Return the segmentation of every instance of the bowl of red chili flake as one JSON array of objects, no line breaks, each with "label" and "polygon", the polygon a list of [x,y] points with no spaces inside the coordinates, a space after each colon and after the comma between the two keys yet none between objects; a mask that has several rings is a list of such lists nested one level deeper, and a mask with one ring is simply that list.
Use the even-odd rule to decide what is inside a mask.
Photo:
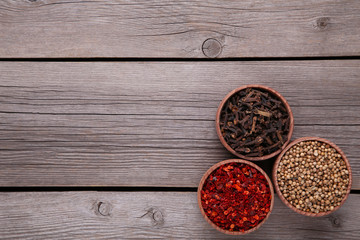
[{"label": "bowl of red chili flake", "polygon": [[272,184],[270,179],[264,171],[255,164],[245,160],[239,159],[229,159],[216,164],[209,169],[204,175],[199,183],[198,192],[198,201],[201,212],[207,222],[216,229],[223,233],[233,235],[240,235],[252,232],[259,228],[268,218],[272,210],[274,203],[274,193]]}]

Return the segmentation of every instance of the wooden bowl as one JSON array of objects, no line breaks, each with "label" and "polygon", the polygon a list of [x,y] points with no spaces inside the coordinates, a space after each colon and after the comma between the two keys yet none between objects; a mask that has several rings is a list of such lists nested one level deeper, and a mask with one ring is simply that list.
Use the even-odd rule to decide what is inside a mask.
[{"label": "wooden bowl", "polygon": [[[273,157],[279,154],[286,146],[289,143],[293,133],[294,124],[294,120],[292,111],[288,103],[285,98],[276,91],[271,88],[261,85],[246,85],[233,90],[227,94],[220,104],[217,111],[216,116],[216,131],[222,145],[230,152],[240,158],[253,161],[259,161],[268,159]],[[220,126],[220,118],[221,112],[224,106],[228,99],[238,92],[247,88],[256,88],[270,93],[280,99],[286,108],[290,118],[289,131],[287,137],[287,141],[282,145],[280,149],[270,154],[258,157],[249,157],[245,155],[240,154],[230,147],[230,146],[225,140],[221,133]]]},{"label": "wooden bowl", "polygon": [[[198,204],[201,212],[206,221],[214,228],[219,231],[225,234],[234,235],[243,235],[252,232],[256,230],[267,220],[269,216],[272,211],[274,203],[274,192],[271,180],[268,176],[260,167],[253,163],[245,160],[239,159],[230,159],[218,163],[209,168],[203,176],[200,181],[197,192]],[[270,211],[268,212],[266,217],[256,226],[248,230],[243,232],[237,231],[231,231],[222,229],[209,219],[204,210],[202,206],[201,199],[201,191],[206,180],[212,172],[218,168],[222,165],[230,163],[234,163],[233,162],[246,164],[256,169],[262,174],[264,175],[268,183],[270,190],[271,194],[271,198]]]},{"label": "wooden bowl", "polygon": [[[343,151],[336,145],[328,140],[322,138],[316,137],[304,137],[297,139],[288,145],[280,154],[274,164],[272,174],[274,185],[279,197],[283,203],[294,211],[305,216],[318,217],[324,216],[332,213],[339,209],[344,203],[348,197],[350,193],[352,182],[352,173],[349,161]],[[277,179],[277,171],[279,163],[283,156],[290,148],[298,143],[302,142],[304,141],[316,141],[325,143],[329,145],[337,151],[345,162],[347,169],[349,173],[349,183],[347,191],[345,196],[341,202],[339,206],[335,207],[334,208],[333,210],[325,212],[314,213],[306,212],[300,210],[295,207],[287,201],[280,190]]]}]

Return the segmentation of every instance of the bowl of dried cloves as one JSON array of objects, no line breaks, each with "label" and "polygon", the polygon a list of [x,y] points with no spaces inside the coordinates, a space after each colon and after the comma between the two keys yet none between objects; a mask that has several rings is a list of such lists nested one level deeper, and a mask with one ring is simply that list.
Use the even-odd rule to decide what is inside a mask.
[{"label": "bowl of dried cloves", "polygon": [[317,137],[304,137],[296,140],[291,143],[281,152],[276,161],[273,168],[273,180],[276,191],[280,199],[290,208],[296,212],[306,216],[317,217],[323,216],[332,213],[341,207],[349,196],[352,183],[352,174],[350,164],[344,152],[336,145],[328,140]]},{"label": "bowl of dried cloves", "polygon": [[294,123],[293,115],[290,107],[285,98],[276,91],[268,87],[260,85],[246,85],[233,90],[222,100],[218,108],[216,116],[216,129],[218,137],[225,148],[233,154],[240,158],[255,161],[266,160],[279,154],[286,146],[289,142],[293,133]]}]

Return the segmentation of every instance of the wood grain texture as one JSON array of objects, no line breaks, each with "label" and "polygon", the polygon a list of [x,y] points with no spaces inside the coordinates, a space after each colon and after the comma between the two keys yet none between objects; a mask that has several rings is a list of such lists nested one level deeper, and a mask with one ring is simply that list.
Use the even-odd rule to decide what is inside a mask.
[{"label": "wood grain texture", "polygon": [[[1,239],[78,239],[129,239],[134,238],[138,239],[151,238],[174,239],[239,239],[233,236],[224,235],[211,227],[203,218],[197,204],[196,193],[192,192],[25,192],[21,193],[0,193],[0,227]],[[274,209],[269,218],[258,230],[248,235],[241,236],[242,239],[360,239],[360,230],[358,226],[360,215],[357,207],[360,200],[360,195],[351,194],[345,205],[336,212],[328,216],[315,219],[298,214],[287,208],[276,196]]]},{"label": "wood grain texture", "polygon": [[[163,186],[196,187],[201,177],[210,166],[222,160],[232,157],[222,146],[216,135],[214,123],[217,107],[223,97],[234,88],[250,83],[267,85],[279,91],[288,101],[294,113],[295,125],[293,139],[305,136],[319,136],[334,142],[345,152],[353,169],[354,181],[353,189],[360,189],[360,147],[359,143],[360,119],[360,60],[342,60],[338,61],[222,62],[161,62],[155,63],[133,62],[0,62],[0,101],[0,186]],[[260,164],[270,173],[272,160]]]},{"label": "wood grain texture", "polygon": [[[265,0],[255,1],[249,0],[239,1],[195,0],[170,1],[148,0],[144,1],[118,0],[97,1],[37,0],[2,0],[0,4],[0,58],[64,58],[73,57],[77,58],[102,57],[196,58],[217,57],[223,58],[234,57],[292,57],[315,56],[349,56],[360,55],[360,2],[356,0],[329,0],[293,1]],[[216,39],[204,43],[208,39]]]}]

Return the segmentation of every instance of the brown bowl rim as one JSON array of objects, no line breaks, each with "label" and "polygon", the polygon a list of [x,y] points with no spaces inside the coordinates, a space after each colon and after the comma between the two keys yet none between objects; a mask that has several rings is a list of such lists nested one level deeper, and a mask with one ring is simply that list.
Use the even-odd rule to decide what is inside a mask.
[{"label": "brown bowl rim", "polygon": [[[272,176],[274,184],[275,189],[279,197],[284,204],[294,211],[298,213],[306,216],[315,217],[319,217],[327,215],[332,213],[339,209],[345,202],[348,197],[349,196],[352,184],[352,172],[350,164],[345,154],[337,145],[330,141],[326,139],[318,137],[303,137],[295,140],[288,145],[280,154],[277,158],[275,162],[273,167]],[[325,143],[329,145],[335,149],[342,157],[345,162],[347,169],[349,172],[349,183],[346,195],[341,202],[339,206],[335,207],[333,210],[325,212],[314,213],[306,212],[300,210],[295,207],[286,200],[279,188],[277,180],[277,171],[279,163],[284,154],[293,146],[304,141],[317,141]]]},{"label": "brown bowl rim", "polygon": [[[266,160],[275,156],[279,154],[287,145],[290,141],[293,133],[294,125],[294,119],[292,111],[286,99],[279,93],[273,89],[263,85],[259,85],[254,84],[242,86],[233,90],[226,95],[223,99],[219,105],[217,110],[216,117],[215,125],[217,134],[223,146],[230,152],[234,155],[242,159],[253,161],[259,161]],[[270,154],[259,157],[250,157],[241,154],[232,149],[229,145],[225,140],[221,133],[220,126],[220,115],[223,107],[227,100],[233,95],[237,92],[247,88],[256,88],[264,90],[269,92],[278,97],[285,106],[288,113],[290,117],[289,131],[287,141],[276,151]]]},{"label": "brown bowl rim", "polygon": [[[225,234],[232,235],[242,235],[250,233],[256,230],[264,223],[265,223],[272,211],[274,204],[274,191],[273,186],[271,180],[264,170],[255,164],[249,161],[242,159],[229,159],[220,162],[214,165],[208,169],[202,177],[198,186],[197,195],[198,203],[201,213],[205,219],[212,227],[221,232]],[[237,231],[233,231],[225,230],[221,228],[211,221],[207,216],[202,206],[201,201],[201,191],[203,187],[204,183],[210,174],[216,169],[222,165],[229,163],[233,163],[233,162],[246,164],[256,169],[262,174],[264,175],[269,185],[270,190],[271,194],[271,199],[270,210],[267,214],[267,215],[259,224],[252,228],[248,230],[243,232]]]}]

